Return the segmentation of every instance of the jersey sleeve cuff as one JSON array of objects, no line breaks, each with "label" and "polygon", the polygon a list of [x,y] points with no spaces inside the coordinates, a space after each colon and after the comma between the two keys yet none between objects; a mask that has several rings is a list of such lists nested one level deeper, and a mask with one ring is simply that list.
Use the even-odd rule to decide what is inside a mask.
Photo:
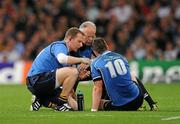
[{"label": "jersey sleeve cuff", "polygon": [[93,80],[93,81],[97,80],[101,80],[103,78],[100,76],[96,76],[98,77],[94,77]]}]

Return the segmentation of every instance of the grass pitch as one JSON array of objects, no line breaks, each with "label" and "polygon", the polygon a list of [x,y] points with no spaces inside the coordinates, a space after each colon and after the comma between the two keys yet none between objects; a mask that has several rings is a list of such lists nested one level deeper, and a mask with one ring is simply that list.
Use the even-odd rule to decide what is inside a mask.
[{"label": "grass pitch", "polygon": [[[29,112],[29,108],[31,101],[31,95],[24,85],[0,85],[0,124],[53,124],[57,123],[62,124],[180,124],[180,83],[170,84],[171,85],[163,84],[159,84],[155,85],[149,84],[145,86],[149,91],[155,100],[158,102],[159,110],[154,112],[150,111],[146,111],[124,112],[90,112],[91,102],[91,98],[92,84],[82,84],[77,88],[84,93],[85,97],[85,111],[81,112],[56,112],[50,109],[42,108],[36,112]],[[145,103],[147,108],[149,108],[145,101]]]}]

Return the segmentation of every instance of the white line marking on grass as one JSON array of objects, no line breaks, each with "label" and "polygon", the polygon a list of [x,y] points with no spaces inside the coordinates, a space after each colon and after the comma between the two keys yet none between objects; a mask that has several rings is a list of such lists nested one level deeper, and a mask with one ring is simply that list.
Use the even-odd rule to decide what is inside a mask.
[{"label": "white line marking on grass", "polygon": [[38,115],[41,117],[51,117],[55,115],[53,115]]},{"label": "white line marking on grass", "polygon": [[103,117],[112,117],[114,115],[103,115],[89,114],[80,115],[72,114],[74,115],[70,114],[65,116],[70,117],[96,117],[94,116]]},{"label": "white line marking on grass", "polygon": [[171,120],[175,120],[180,119],[180,116],[172,116],[174,117],[162,118],[161,120],[167,121]]}]

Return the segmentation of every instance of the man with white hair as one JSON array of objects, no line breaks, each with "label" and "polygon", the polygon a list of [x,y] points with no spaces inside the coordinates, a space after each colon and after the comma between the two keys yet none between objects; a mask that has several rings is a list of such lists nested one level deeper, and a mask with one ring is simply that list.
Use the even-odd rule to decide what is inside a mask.
[{"label": "man with white hair", "polygon": [[[87,21],[83,22],[79,27],[79,30],[83,32],[85,36],[85,40],[83,41],[83,45],[80,49],[79,48],[77,52],[73,52],[72,55],[78,57],[83,57],[90,58],[90,59],[94,57],[95,57],[95,56],[91,48],[93,41],[93,40],[96,36],[96,26],[93,22],[89,21]],[[90,73],[90,69],[89,65],[81,64],[79,67],[83,69],[87,69]],[[91,80],[91,79],[90,75],[89,77],[87,77],[84,79],[82,80]],[[78,80],[74,88],[75,90],[78,84]]]},{"label": "man with white hair", "polygon": [[71,53],[74,54],[76,56],[78,56],[90,58],[92,57],[93,53],[91,49],[92,41],[93,43],[93,38],[95,38],[96,34],[96,26],[93,22],[89,21],[87,21],[83,22],[79,27],[79,30],[83,32],[85,36],[85,40],[83,42],[83,47],[82,47],[78,50],[79,51],[75,53]]},{"label": "man with white hair", "polygon": [[[93,41],[93,40],[96,36],[96,26],[93,22],[89,21],[87,21],[83,22],[79,27],[79,30],[83,32],[85,36],[85,40],[83,41],[83,45],[80,49],[79,48],[77,52],[71,52],[72,55],[77,57],[90,58],[90,59],[94,57],[95,57],[95,56],[91,48]],[[79,81],[85,81],[92,80],[90,73],[90,66],[86,64],[81,63],[80,65],[77,65],[79,69],[80,70],[84,70],[84,72],[87,72],[83,74],[81,79],[77,80],[74,86],[74,94],[71,95],[68,100],[70,105],[73,109],[77,110],[77,104],[75,96],[75,92],[79,83]]]},{"label": "man with white hair", "polygon": [[86,38],[86,41],[85,39],[84,44],[88,45],[92,45],[93,38],[95,37],[96,31],[96,26],[93,22],[89,21],[87,21],[83,22],[79,27],[79,31],[80,30],[85,34]]}]

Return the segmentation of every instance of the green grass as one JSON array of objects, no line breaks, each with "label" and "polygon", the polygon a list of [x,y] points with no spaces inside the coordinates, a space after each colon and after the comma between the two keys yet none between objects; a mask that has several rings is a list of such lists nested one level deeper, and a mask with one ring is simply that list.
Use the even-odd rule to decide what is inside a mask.
[{"label": "green grass", "polygon": [[159,111],[151,112],[153,111],[147,111],[125,112],[90,112],[91,100],[91,93],[92,85],[82,85],[82,84],[78,87],[85,95],[85,106],[86,110],[83,112],[55,112],[52,110],[44,108],[41,109],[37,112],[29,112],[29,108],[31,101],[31,95],[28,91],[24,85],[0,85],[0,124],[49,124],[53,124],[57,123],[62,124],[180,124],[180,84],[176,83],[176,84],[167,85],[165,84],[149,85],[151,84],[145,85],[156,101],[158,101]]}]

